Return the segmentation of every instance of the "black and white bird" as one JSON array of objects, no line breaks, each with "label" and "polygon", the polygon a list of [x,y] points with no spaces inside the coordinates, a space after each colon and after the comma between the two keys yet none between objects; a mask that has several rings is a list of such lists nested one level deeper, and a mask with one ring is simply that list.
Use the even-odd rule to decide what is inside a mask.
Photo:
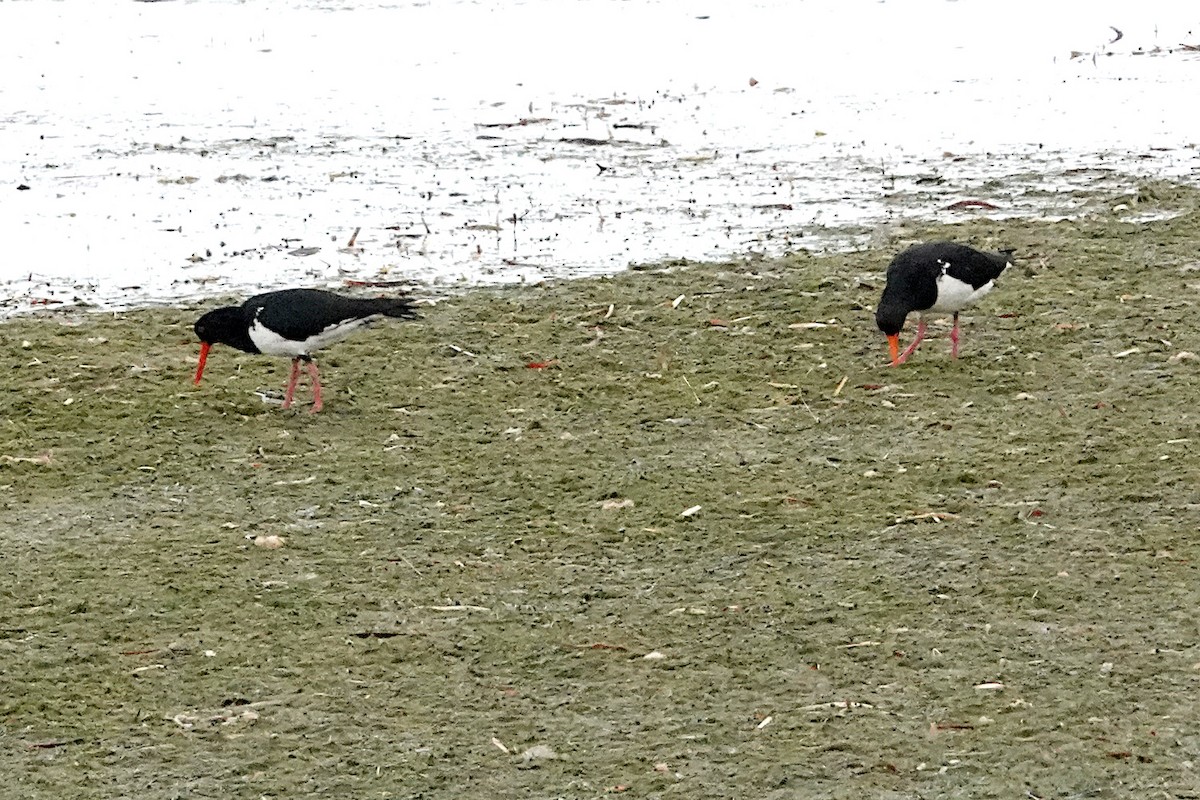
[{"label": "black and white bird", "polygon": [[256,295],[239,306],[220,307],[201,316],[193,327],[201,342],[200,357],[194,380],[195,385],[200,383],[209,351],[213,344],[224,344],[249,353],[291,357],[292,364],[283,404],[287,409],[292,403],[300,372],[300,363],[305,361],[313,386],[313,414],[323,408],[318,369],[312,355],[315,351],[341,339],[383,317],[413,319],[418,316],[409,298],[352,298],[317,289],[288,289]]},{"label": "black and white bird", "polygon": [[[977,302],[991,290],[1000,274],[1013,263],[1013,250],[985,252],[957,243],[945,241],[916,245],[898,254],[888,267],[885,287],[876,311],[876,319],[879,329],[888,337],[891,366],[901,365],[914,352],[926,335],[926,315],[953,314],[951,338],[953,359],[958,357],[959,329],[959,314],[961,310]],[[916,337],[904,352],[899,351],[899,336],[908,314],[915,311],[920,313]]]}]

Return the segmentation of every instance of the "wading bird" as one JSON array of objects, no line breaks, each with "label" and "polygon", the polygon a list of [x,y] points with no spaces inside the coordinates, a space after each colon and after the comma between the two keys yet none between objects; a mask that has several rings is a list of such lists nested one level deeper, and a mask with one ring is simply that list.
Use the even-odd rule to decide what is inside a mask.
[{"label": "wading bird", "polygon": [[[926,315],[953,314],[951,338],[953,359],[958,357],[959,331],[959,312],[978,301],[992,289],[997,278],[1013,261],[1013,250],[1003,250],[993,253],[980,251],[968,246],[951,242],[933,242],[913,246],[897,255],[888,268],[886,285],[876,311],[876,319],[879,329],[887,336],[892,367],[904,363],[916,349],[926,335]],[[899,336],[908,314],[913,311],[920,312],[916,337],[904,352],[899,351]]]},{"label": "wading bird", "polygon": [[241,305],[217,308],[201,316],[193,327],[201,342],[200,357],[194,380],[195,385],[200,383],[209,351],[213,344],[224,344],[249,353],[291,357],[292,364],[283,404],[287,409],[292,403],[300,372],[300,363],[305,362],[313,387],[313,414],[323,408],[318,370],[312,353],[383,317],[413,319],[418,316],[409,298],[352,298],[317,289],[288,289],[261,294],[250,298]]}]

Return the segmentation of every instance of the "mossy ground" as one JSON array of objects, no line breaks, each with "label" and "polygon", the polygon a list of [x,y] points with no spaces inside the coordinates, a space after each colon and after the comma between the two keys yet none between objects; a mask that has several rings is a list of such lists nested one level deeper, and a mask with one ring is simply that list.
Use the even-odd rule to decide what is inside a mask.
[{"label": "mossy ground", "polygon": [[[564,797],[1197,797],[1200,720],[1200,487],[1197,313],[1200,225],[1196,193],[1159,186],[1144,191],[1143,206],[1183,212],[1172,220],[1128,225],[1105,213],[1077,222],[977,222],[904,234],[1018,248],[1019,264],[965,320],[961,360],[951,361],[943,325],[905,367],[890,369],[871,312],[895,249],[658,269],[536,287],[472,291],[429,307],[420,323],[382,325],[323,354],[326,412],[263,405],[254,390],[282,388],[288,363],[215,349],[202,386],[193,389],[195,308],[99,314],[70,311],[10,319],[2,326],[0,407],[0,774],[8,797]],[[248,536],[284,537],[281,549],[257,547]]]}]

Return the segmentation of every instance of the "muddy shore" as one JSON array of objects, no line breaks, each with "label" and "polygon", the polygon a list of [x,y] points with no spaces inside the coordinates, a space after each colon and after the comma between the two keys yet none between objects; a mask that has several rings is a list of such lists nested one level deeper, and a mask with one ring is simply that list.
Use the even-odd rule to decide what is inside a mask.
[{"label": "muddy shore", "polygon": [[[315,416],[262,401],[285,383],[287,363],[214,349],[202,387],[190,384],[197,349],[190,327],[202,306],[115,313],[55,312],[7,319],[0,343],[0,553],[0,775],[23,796],[284,797],[321,793],[349,797],[1062,797],[1193,796],[1196,780],[1200,465],[1196,452],[1200,194],[1168,184],[1148,184],[1075,222],[987,221],[892,230],[890,241],[862,252],[702,264],[678,262],[603,278],[474,291],[437,298],[418,323],[382,325],[325,353],[326,411]],[[934,237],[1016,249],[1019,261],[982,305],[964,315],[962,358],[952,362],[943,324],[905,367],[890,369],[872,314],[888,259],[907,242]],[[1149,221],[1123,222],[1118,200]]]}]

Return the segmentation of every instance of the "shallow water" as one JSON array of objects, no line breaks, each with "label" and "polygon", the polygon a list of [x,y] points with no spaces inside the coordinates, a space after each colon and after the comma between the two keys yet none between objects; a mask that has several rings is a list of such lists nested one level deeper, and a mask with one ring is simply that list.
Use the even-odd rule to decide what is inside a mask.
[{"label": "shallow water", "polygon": [[[107,4],[11,2],[0,4],[0,165],[7,176],[0,233],[10,250],[0,270],[6,312],[44,303],[141,304],[290,284],[335,284],[350,279],[474,285],[616,271],[641,262],[857,246],[889,221],[977,216],[1061,217],[1129,189],[1132,175],[1197,180],[1200,172],[1191,102],[1200,32],[1197,16],[1174,3],[1007,4],[1002,11],[959,2],[742,3],[631,2],[251,3],[196,1]],[[997,208],[946,209],[962,200],[981,200]]]}]

